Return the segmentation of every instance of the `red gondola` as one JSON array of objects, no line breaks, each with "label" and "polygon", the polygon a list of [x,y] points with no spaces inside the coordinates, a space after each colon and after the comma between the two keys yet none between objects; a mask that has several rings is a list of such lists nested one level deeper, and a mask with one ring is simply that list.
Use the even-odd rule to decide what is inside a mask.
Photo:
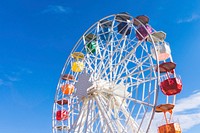
[{"label": "red gondola", "polygon": [[171,78],[167,79],[163,81],[162,81],[160,86],[162,91],[164,94],[169,96],[170,95],[175,95],[181,92],[182,88],[182,81],[178,78]]},{"label": "red gondola", "polygon": [[[176,64],[172,62],[166,62],[164,63],[163,63],[159,65],[160,73],[166,72],[167,76],[162,82],[161,81],[160,87],[163,93],[164,94],[169,96],[171,95],[175,95],[181,92],[182,88],[182,82],[180,78],[179,78],[175,75],[174,74],[174,70],[176,66]],[[155,69],[158,70],[158,68]]]},{"label": "red gondola", "polygon": [[60,121],[61,120],[67,120],[69,117],[69,112],[65,110],[58,110],[56,113],[56,120]]}]

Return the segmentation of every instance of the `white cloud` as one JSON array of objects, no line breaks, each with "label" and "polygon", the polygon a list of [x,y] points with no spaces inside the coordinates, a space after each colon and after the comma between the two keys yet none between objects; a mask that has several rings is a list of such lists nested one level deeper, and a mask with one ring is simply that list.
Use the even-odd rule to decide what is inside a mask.
[{"label": "white cloud", "polygon": [[45,14],[46,13],[60,14],[64,14],[62,13],[67,14],[68,14],[72,13],[72,9],[70,7],[66,7],[59,5],[48,5],[48,7],[44,10],[41,12]]},{"label": "white cloud", "polygon": [[197,93],[193,94],[186,98],[183,98],[179,100],[177,100],[176,105],[174,111],[177,112],[183,112],[188,111],[192,109],[192,110],[196,109],[200,109],[200,92],[195,92]]},{"label": "white cloud", "polygon": [[192,15],[188,17],[183,19],[180,19],[176,22],[179,23],[189,23],[194,21],[200,19],[200,15],[198,14],[192,14]]},{"label": "white cloud", "polygon": [[187,131],[188,130],[194,126],[198,125],[199,123],[200,125],[200,113],[188,114],[186,114],[180,115],[176,113],[176,116],[179,120],[181,127],[183,131]]},{"label": "white cloud", "polygon": [[195,93],[191,95],[186,98],[183,98],[179,100],[177,100],[177,103],[174,110],[175,114],[174,115],[179,119],[181,126],[184,131],[186,131],[194,126],[198,125],[199,123],[200,125],[200,101],[199,103],[200,99],[200,91],[196,91]]}]

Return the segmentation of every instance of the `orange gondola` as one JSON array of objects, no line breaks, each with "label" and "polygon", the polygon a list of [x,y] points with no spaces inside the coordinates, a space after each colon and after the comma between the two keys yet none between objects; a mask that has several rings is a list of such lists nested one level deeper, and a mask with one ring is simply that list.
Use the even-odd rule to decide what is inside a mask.
[{"label": "orange gondola", "polygon": [[[182,132],[180,126],[180,124],[175,122],[171,122],[172,118],[172,113],[173,113],[172,111],[174,107],[174,105],[172,104],[162,104],[157,106],[156,107],[155,112],[159,113],[162,112],[164,113],[164,117],[165,117],[166,124],[162,125],[158,127],[158,133],[180,133]],[[166,114],[167,112],[170,113],[170,117],[168,121]]]},{"label": "orange gondola", "polygon": [[61,89],[63,93],[64,94],[69,95],[73,93],[74,91],[74,87],[75,89],[74,85],[70,84],[66,84],[62,86],[61,85]]},{"label": "orange gondola", "polygon": [[171,124],[166,124],[159,127],[158,129],[158,133],[182,133],[181,128],[179,123],[169,123]]}]

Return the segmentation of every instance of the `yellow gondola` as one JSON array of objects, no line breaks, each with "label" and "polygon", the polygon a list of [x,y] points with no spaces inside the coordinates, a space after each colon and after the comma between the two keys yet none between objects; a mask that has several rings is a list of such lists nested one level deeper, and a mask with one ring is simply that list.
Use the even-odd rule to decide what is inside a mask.
[{"label": "yellow gondola", "polygon": [[74,58],[74,62],[73,60],[71,70],[74,72],[82,72],[84,69],[84,64],[83,59],[84,61],[84,54],[80,52],[75,52],[70,55]]},{"label": "yellow gondola", "polygon": [[84,69],[84,65],[83,61],[76,61],[72,63],[72,68],[71,68],[73,72],[82,72]]}]

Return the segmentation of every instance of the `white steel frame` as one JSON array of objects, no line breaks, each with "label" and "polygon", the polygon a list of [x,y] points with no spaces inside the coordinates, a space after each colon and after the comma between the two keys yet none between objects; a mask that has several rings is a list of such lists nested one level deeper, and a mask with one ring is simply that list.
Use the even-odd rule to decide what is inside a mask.
[{"label": "white steel frame", "polygon": [[[53,129],[53,133],[66,133],[70,132],[79,133],[113,133],[120,132],[139,133],[148,132],[151,123],[153,119],[155,107],[157,103],[159,83],[160,83],[160,74],[155,71],[155,67],[159,65],[158,61],[152,59],[152,56],[149,49],[156,44],[147,42],[145,36],[142,41],[138,41],[135,34],[138,28],[133,25],[133,17],[131,16],[131,21],[125,21],[131,30],[130,35],[122,35],[118,33],[117,26],[120,22],[116,20],[116,14],[105,17],[98,21],[87,30],[79,40],[71,52],[81,52],[85,54],[84,63],[85,67],[84,72],[91,74],[90,81],[94,84],[87,91],[88,96],[82,99],[77,99],[75,92],[82,88],[76,88],[74,93],[71,95],[64,95],[61,90],[61,85],[68,83],[75,85],[78,80],[78,75],[83,73],[76,73],[71,70],[71,62],[74,60],[69,56],[63,68],[61,75],[66,74],[70,74],[74,76],[77,81],[65,81],[60,78],[57,88],[53,110],[53,118],[52,123]],[[85,49],[86,45],[85,36],[90,33],[95,34],[97,38],[96,43],[96,52],[92,54],[87,53]],[[101,39],[100,35],[107,35],[98,31],[102,30],[101,20],[108,20],[112,22],[110,29],[110,35],[111,39],[107,41]],[[64,121],[57,121],[55,118],[55,114],[57,110],[61,110],[64,109],[69,111],[71,117]],[[57,100],[64,99],[62,98],[68,99],[69,103],[68,105],[61,106],[56,103]],[[114,91],[114,88],[119,88],[124,89],[124,96]],[[61,130],[56,129],[60,126]],[[150,33],[148,37],[152,37]]]}]

